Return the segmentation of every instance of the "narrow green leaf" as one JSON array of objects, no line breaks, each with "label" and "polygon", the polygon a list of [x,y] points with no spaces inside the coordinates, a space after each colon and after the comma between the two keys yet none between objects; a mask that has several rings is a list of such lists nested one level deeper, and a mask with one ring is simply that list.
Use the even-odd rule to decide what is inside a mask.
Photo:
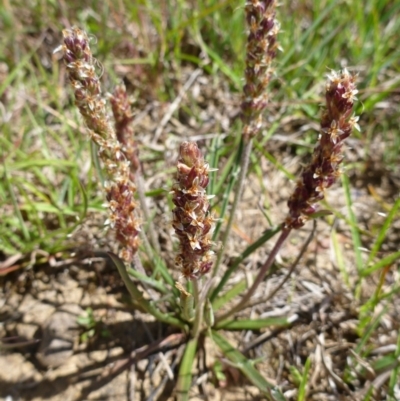
[{"label": "narrow green leaf", "polygon": [[172,293],[177,297],[179,297],[179,292],[176,288],[175,285],[175,281],[167,267],[164,260],[155,252],[152,253],[153,261],[155,264],[155,268],[152,276],[156,276],[158,272],[164,280],[171,288]]},{"label": "narrow green leaf", "polygon": [[212,303],[214,311],[216,311],[220,308],[226,304],[233,298],[240,294],[245,290],[247,285],[245,280],[242,280],[237,283],[229,290],[220,297],[218,298]]},{"label": "narrow green leaf", "polygon": [[87,214],[88,208],[89,202],[88,204],[88,199],[86,190],[81,181],[82,180],[77,179],[78,186],[80,190],[81,196],[82,194],[83,206],[82,211],[80,217],[80,221],[83,221],[85,218]]},{"label": "narrow green leaf", "polygon": [[192,385],[192,371],[197,349],[197,339],[193,338],[187,343],[180,367],[179,372],[176,392],[178,401],[189,401],[189,392]]},{"label": "narrow green leaf", "polygon": [[[301,36],[297,41],[299,46],[303,47],[303,44],[309,36],[313,35],[318,29],[316,28],[326,20],[326,16],[330,14],[337,4],[337,1],[333,1],[332,3],[323,10],[303,34]],[[283,67],[298,50],[297,46],[293,46],[285,51],[284,56],[280,62]],[[288,69],[296,67],[291,63],[289,63]]]},{"label": "narrow green leaf", "polygon": [[361,277],[366,277],[378,270],[382,268],[390,265],[400,258],[400,251],[397,252],[389,255],[382,259],[378,262],[372,266],[368,268],[363,270],[361,273]]},{"label": "narrow green leaf", "polygon": [[186,326],[184,322],[168,314],[163,313],[155,307],[153,302],[150,302],[146,300],[141,292],[131,280],[127,272],[126,266],[122,260],[116,255],[110,252],[106,252],[116,266],[123,281],[133,299],[148,313],[154,316],[158,320],[181,328],[185,330]]},{"label": "narrow green leaf", "polygon": [[300,386],[301,380],[302,380],[302,376],[299,370],[296,366],[291,365],[289,368],[291,380],[296,386]]},{"label": "narrow green leaf", "polygon": [[62,170],[64,169],[76,167],[76,163],[73,161],[64,160],[56,159],[34,159],[30,158],[26,160],[21,160],[7,165],[7,169],[9,172],[16,171],[25,170],[30,170],[36,167],[42,168],[45,167],[56,167]]},{"label": "narrow green leaf", "polygon": [[379,251],[384,240],[391,226],[394,219],[396,218],[397,212],[400,206],[400,198],[398,198],[387,216],[380,230],[377,238],[371,249],[368,260],[367,265],[369,265]]},{"label": "narrow green leaf", "polygon": [[254,143],[254,147],[260,152],[261,152],[264,157],[271,162],[273,166],[283,173],[289,179],[295,181],[297,177],[285,169],[283,165],[277,161],[277,159],[270,153],[266,150],[265,145],[260,144],[259,142],[255,141]]},{"label": "narrow green leaf", "polygon": [[[229,152],[224,156],[228,157],[224,164],[223,170],[219,170],[217,175],[215,175],[215,183],[213,187],[212,195],[220,196],[221,192],[226,190],[226,183],[227,181],[232,179],[232,167],[234,163],[237,163],[239,157],[233,152]],[[227,151],[227,148],[221,148],[221,154],[218,156],[221,157],[223,150]],[[224,196],[224,194],[221,195]]]},{"label": "narrow green leaf", "polygon": [[400,361],[397,360],[397,356],[394,354],[390,354],[377,359],[377,360],[372,361],[370,364],[372,368],[377,375],[381,374],[384,372],[391,371],[396,368],[400,367]]},{"label": "narrow green leaf", "polygon": [[17,201],[17,197],[15,195],[13,185],[11,184],[11,180],[9,180],[8,175],[5,169],[4,170],[4,178],[6,185],[6,187],[9,193],[14,210],[15,215],[17,216],[20,228],[24,238],[24,240],[29,242],[31,240],[31,236],[23,218],[20,209],[19,205]]},{"label": "narrow green leaf", "polygon": [[363,401],[370,401],[374,399],[372,398],[374,394],[374,386],[372,385],[370,385],[367,392],[366,393],[365,398],[364,396]]},{"label": "narrow green leaf", "polygon": [[213,240],[217,240],[223,222],[229,201],[229,196],[232,191],[238,176],[240,164],[240,161],[243,149],[243,145],[242,140],[238,149],[235,156],[235,160],[230,177],[227,185],[226,183],[224,188],[222,204],[218,222],[217,223],[213,235]]},{"label": "narrow green leaf", "polygon": [[350,284],[349,275],[348,271],[347,271],[343,256],[343,251],[340,246],[337,236],[337,233],[335,228],[333,226],[331,233],[331,239],[334,253],[336,262],[346,285],[350,288]]},{"label": "narrow green leaf", "polygon": [[387,401],[394,401],[394,389],[396,385],[398,382],[400,371],[400,332],[397,339],[397,347],[395,352],[393,356],[397,364],[397,365],[392,371],[389,382],[389,393],[392,398]]},{"label": "narrow green leaf", "polygon": [[308,381],[310,368],[311,366],[311,359],[309,356],[306,361],[303,374],[301,380],[299,388],[298,399],[298,401],[305,401],[306,399],[306,388]]},{"label": "narrow green leaf", "polygon": [[256,386],[266,395],[269,400],[275,400],[278,398],[273,397],[270,390],[277,390],[274,385],[268,382],[254,366],[252,361],[248,360],[245,356],[236,349],[227,341],[223,335],[218,332],[213,330],[212,335],[213,340],[227,358]]},{"label": "narrow green leaf", "polygon": [[[208,155],[209,163],[211,168],[216,169],[218,168],[219,154],[220,156],[219,150],[221,138],[217,136],[217,137],[213,138],[211,144],[210,148],[211,150]],[[215,195],[214,189],[216,178],[216,174],[214,173],[209,175],[209,183],[207,189],[207,193],[210,195]]]},{"label": "narrow green leaf", "polygon": [[352,200],[350,190],[350,185],[349,180],[346,174],[342,174],[342,184],[345,191],[345,195],[349,217],[351,222],[350,227],[352,235],[353,242],[353,246],[357,269],[359,273],[363,273],[362,272],[364,266],[361,253],[361,247],[362,243],[361,242],[360,233],[358,227],[359,226],[355,215],[352,208]]},{"label": "narrow green leaf", "polygon": [[36,53],[40,43],[41,46],[41,42],[39,40],[38,45],[37,45],[27,54],[25,56],[10,72],[10,73],[6,75],[6,77],[0,86],[0,97],[1,97],[6,89],[10,86],[14,79],[16,79],[18,75],[26,65],[30,62],[33,55],[36,54]]},{"label": "narrow green leaf", "polygon": [[385,306],[382,310],[376,317],[366,330],[364,328],[363,330],[363,334],[355,350],[356,354],[361,354],[361,352],[364,347],[371,336],[371,335],[375,333],[375,330],[379,324],[382,317],[387,311],[389,306]]},{"label": "narrow green leaf", "polygon": [[168,290],[164,284],[134,269],[129,267],[127,270],[128,274],[141,281],[142,282],[147,284],[159,291],[160,293],[164,294],[168,293]]},{"label": "narrow green leaf", "polygon": [[234,85],[239,89],[241,85],[241,77],[235,74],[232,68],[226,64],[226,61],[221,58],[218,54],[217,52],[216,52],[203,41],[200,35],[197,35],[197,39],[201,42],[201,46],[203,47],[205,51],[210,57],[218,67],[224,75],[231,80]]}]

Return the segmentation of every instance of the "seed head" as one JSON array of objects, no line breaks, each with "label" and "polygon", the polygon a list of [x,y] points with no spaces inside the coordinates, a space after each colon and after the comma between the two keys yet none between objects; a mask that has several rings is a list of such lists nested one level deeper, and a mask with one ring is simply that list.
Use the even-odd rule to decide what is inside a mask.
[{"label": "seed head", "polygon": [[139,168],[139,163],[137,146],[134,137],[134,132],[132,124],[133,118],[132,109],[124,83],[115,87],[113,94],[109,97],[115,122],[115,129],[118,141],[123,145],[123,150],[126,157],[130,162],[130,166],[133,173]]},{"label": "seed head", "polygon": [[261,129],[262,119],[262,112],[266,109],[268,101],[268,96],[266,90],[273,73],[272,62],[276,55],[278,47],[277,40],[277,35],[279,31],[279,24],[275,17],[276,0],[250,0],[246,2],[245,11],[246,19],[249,30],[246,49],[245,84],[243,88],[243,94],[241,108],[244,126],[243,131],[245,139],[247,140],[257,135]]},{"label": "seed head", "polygon": [[177,165],[177,180],[172,189],[172,199],[175,206],[173,210],[173,226],[180,242],[180,248],[179,253],[175,260],[183,275],[188,279],[194,279],[206,273],[211,269],[213,262],[213,253],[211,250],[212,245],[211,238],[214,227],[215,220],[210,213],[210,206],[206,192],[206,188],[209,182],[209,166],[204,160],[200,151],[195,143],[189,142],[185,142],[180,145],[179,157]]},{"label": "seed head", "polygon": [[355,77],[345,70],[339,73],[333,72],[329,74],[325,90],[326,108],[322,113],[319,141],[314,150],[311,162],[304,170],[297,184],[294,192],[288,201],[289,213],[285,223],[287,228],[301,228],[309,218],[317,209],[316,203],[324,198],[324,191],[335,183],[340,174],[339,166],[343,159],[342,150],[343,142],[351,133],[354,127],[358,129],[358,117],[352,115],[356,92]]},{"label": "seed head", "polygon": [[120,255],[126,262],[131,262],[138,248],[138,234],[140,230],[139,221],[136,216],[137,212],[137,206],[133,196],[137,188],[130,180],[130,164],[122,150],[122,145],[118,141],[115,132],[108,119],[106,111],[106,102],[101,93],[100,79],[96,74],[94,60],[90,48],[87,33],[76,27],[63,31],[64,42],[62,46],[63,56],[71,85],[74,91],[75,101],[89,130],[89,138],[99,146],[98,154],[104,165],[108,180],[104,186],[108,203],[109,217],[106,223],[115,230],[116,239],[122,244]]}]

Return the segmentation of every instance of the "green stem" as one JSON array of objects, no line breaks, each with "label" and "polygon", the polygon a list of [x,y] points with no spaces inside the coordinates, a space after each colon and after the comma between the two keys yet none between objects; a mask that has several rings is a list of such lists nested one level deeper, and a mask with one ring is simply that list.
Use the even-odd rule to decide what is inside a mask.
[{"label": "green stem", "polygon": [[203,309],[204,311],[203,303],[200,297],[199,287],[198,282],[197,280],[193,280],[192,285],[193,283],[193,293],[195,305],[196,313],[194,323],[192,330],[192,338],[196,339],[197,340],[199,336],[201,328],[203,317]]},{"label": "green stem", "polygon": [[198,341],[197,338],[193,338],[188,341],[186,346],[184,354],[181,362],[176,390],[177,400],[180,401],[189,401],[189,392],[192,387],[192,372],[194,360],[196,355],[197,345]]},{"label": "green stem", "polygon": [[248,169],[253,140],[251,138],[245,145],[242,158],[241,159],[241,165],[238,182],[235,190],[234,199],[227,224],[222,241],[221,247],[218,253],[217,259],[213,271],[213,277],[216,276],[218,271],[221,264],[222,258],[224,254],[224,250],[231,231],[234,219],[235,213],[241,198],[243,187]]},{"label": "green stem", "polygon": [[[243,141],[240,139],[238,144],[234,146],[239,148],[236,155],[229,157],[225,167],[220,178],[220,181],[217,186],[213,193],[219,193],[222,191],[222,187],[224,187],[223,194],[221,201],[220,216],[213,233],[213,242],[219,237],[219,233],[221,229],[229,202],[229,195],[232,191],[237,180],[238,173],[240,168],[240,161],[242,157],[243,149]],[[224,184],[228,178],[228,174],[229,176],[228,184],[224,186]]]}]

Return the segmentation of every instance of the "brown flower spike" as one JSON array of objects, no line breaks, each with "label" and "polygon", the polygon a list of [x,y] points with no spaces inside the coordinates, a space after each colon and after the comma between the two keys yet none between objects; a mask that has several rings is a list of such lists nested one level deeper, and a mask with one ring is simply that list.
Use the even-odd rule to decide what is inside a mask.
[{"label": "brown flower spike", "polygon": [[242,120],[244,124],[243,133],[246,140],[252,138],[258,134],[261,128],[262,120],[262,113],[267,106],[268,100],[268,96],[266,90],[274,71],[272,67],[272,62],[276,55],[278,47],[277,40],[277,35],[279,31],[279,23],[275,18],[276,0],[247,0],[245,8],[246,19],[249,29],[249,33],[247,41],[246,53],[245,84],[243,88],[243,97],[241,106],[242,114]]},{"label": "brown flower spike", "polygon": [[178,256],[176,258],[176,263],[185,278],[190,279],[195,279],[206,273],[211,269],[213,262],[213,253],[211,249],[212,244],[211,239],[215,220],[210,214],[210,209],[209,198],[206,194],[206,188],[209,182],[209,166],[204,160],[200,151],[195,143],[189,142],[185,142],[180,145],[179,157],[177,165],[177,182],[172,186],[173,202],[176,206],[173,210],[173,226],[180,242],[180,248]]},{"label": "brown flower spike", "polygon": [[108,224],[115,230],[116,238],[123,246],[119,256],[127,262],[131,262],[138,248],[138,234],[140,230],[139,222],[135,215],[136,204],[134,198],[136,187],[130,180],[130,163],[126,158],[122,150],[122,146],[118,141],[114,130],[108,120],[105,101],[101,94],[101,88],[99,78],[95,72],[94,61],[90,48],[87,34],[76,27],[63,31],[64,43],[61,47],[70,82],[74,91],[75,102],[79,109],[89,130],[90,139],[99,146],[98,154],[104,164],[108,179],[104,186],[108,203],[109,215]]},{"label": "brown flower spike", "polygon": [[130,165],[132,172],[136,172],[138,170],[139,166],[138,152],[136,143],[134,139],[134,133],[132,125],[133,117],[131,106],[124,83],[115,87],[113,94],[109,97],[115,122],[115,129],[118,141],[123,145],[123,151],[127,159],[132,164]]},{"label": "brown flower spike", "polygon": [[352,115],[354,102],[357,92],[355,84],[355,77],[345,70],[340,73],[333,72],[328,75],[328,81],[326,87],[326,110],[322,113],[319,141],[313,153],[312,160],[303,172],[297,184],[294,192],[288,201],[289,215],[286,220],[286,229],[296,229],[302,227],[312,214],[316,212],[316,203],[324,198],[324,190],[332,186],[340,174],[339,166],[343,159],[342,150],[343,142],[351,133],[354,127],[358,129],[358,117]]}]

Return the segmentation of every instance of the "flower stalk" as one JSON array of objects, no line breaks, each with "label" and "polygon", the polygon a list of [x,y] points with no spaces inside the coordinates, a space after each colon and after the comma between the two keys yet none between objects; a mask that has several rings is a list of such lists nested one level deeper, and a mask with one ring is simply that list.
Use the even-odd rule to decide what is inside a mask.
[{"label": "flower stalk", "polygon": [[280,27],[279,22],[275,19],[276,11],[276,0],[251,0],[246,2],[245,11],[246,20],[249,31],[246,48],[246,65],[244,75],[245,83],[243,89],[241,108],[241,117],[243,124],[242,135],[244,146],[241,162],[238,182],[235,189],[234,199],[215,266],[213,277],[217,274],[222,258],[224,250],[232,228],[234,218],[242,193],[251,155],[253,138],[257,136],[261,130],[262,124],[262,115],[268,105],[268,97],[267,88],[274,71],[272,64],[278,50],[277,35]]},{"label": "flower stalk", "polygon": [[319,140],[314,150],[311,161],[304,170],[288,203],[289,213],[282,227],[282,232],[269,256],[257,275],[251,287],[238,303],[227,312],[217,317],[216,322],[224,320],[235,313],[245,308],[252,296],[272,265],[279,251],[293,229],[301,228],[313,215],[317,210],[317,203],[324,198],[324,190],[332,186],[340,175],[339,165],[343,160],[342,150],[344,141],[351,133],[354,127],[358,129],[358,117],[353,115],[353,107],[357,92],[355,84],[356,77],[345,70],[339,73],[333,72],[329,74],[325,90],[326,109],[322,112]]}]

